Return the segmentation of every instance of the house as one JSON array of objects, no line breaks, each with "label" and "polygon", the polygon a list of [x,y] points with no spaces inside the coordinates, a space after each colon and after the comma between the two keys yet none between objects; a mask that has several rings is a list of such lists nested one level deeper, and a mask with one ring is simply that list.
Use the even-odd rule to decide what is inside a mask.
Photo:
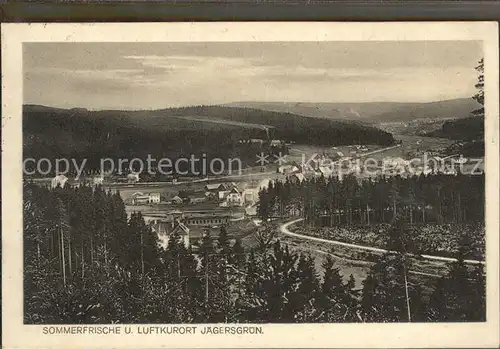
[{"label": "house", "polygon": [[208,192],[217,192],[222,190],[226,190],[226,185],[223,183],[219,183],[215,184],[209,184],[205,185],[205,191]]},{"label": "house", "polygon": [[233,188],[237,188],[237,187],[236,183],[222,183],[218,184],[209,184],[205,185],[205,197],[220,200],[225,200],[228,194],[230,193]]},{"label": "house", "polygon": [[220,198],[219,192],[205,192],[204,195],[206,199],[207,200],[214,201],[218,201]]},{"label": "house", "polygon": [[225,190],[223,191],[219,191],[218,194],[217,198],[220,200],[224,200],[228,197],[227,196],[230,192],[229,190]]},{"label": "house", "polygon": [[150,204],[156,204],[160,203],[160,193],[149,193],[145,194],[141,192],[137,192],[133,194],[132,193],[131,200],[133,205]]},{"label": "house", "polygon": [[278,172],[284,174],[291,174],[299,171],[299,169],[297,166],[291,165],[284,165],[278,167]]},{"label": "house", "polygon": [[63,189],[65,185],[69,178],[63,175],[58,175],[54,177],[51,182],[51,188],[55,188],[58,186],[62,187]]},{"label": "house", "polygon": [[193,214],[184,218],[185,224],[189,227],[212,226],[216,225],[216,226],[228,224],[230,220],[230,216],[224,215],[219,215],[211,214],[213,215],[201,214]]},{"label": "house", "polygon": [[177,219],[173,221],[166,221],[159,219],[155,219],[150,222],[150,226],[152,231],[156,233],[159,239],[159,243],[163,248],[167,247],[171,236],[176,233],[178,234],[181,240],[187,248],[190,244],[189,237],[190,230],[181,220]]},{"label": "house", "polygon": [[303,181],[304,181],[305,178],[303,174],[301,173],[295,173],[291,175],[288,178],[290,182],[296,184],[294,183],[299,183]]},{"label": "house", "polygon": [[189,248],[189,234],[190,230],[182,221],[178,220],[176,220],[174,224],[174,227],[170,234],[171,235],[177,233],[181,237],[181,241],[183,241],[185,246]]},{"label": "house", "polygon": [[317,173],[320,177],[322,174],[325,178],[330,177],[333,172],[333,171],[331,167],[324,166],[320,166],[317,171]]},{"label": "house", "polygon": [[130,183],[135,183],[139,181],[139,174],[135,173],[131,173],[127,175],[127,181]]},{"label": "house", "polygon": [[160,198],[160,193],[149,193],[149,203],[151,204],[155,204],[160,203],[161,197]]},{"label": "house", "polygon": [[226,200],[230,206],[241,206],[242,204],[242,198],[241,194],[237,188],[233,187],[229,192],[227,195]]},{"label": "house", "polygon": [[241,195],[242,196],[242,200],[244,204],[251,204],[255,203],[258,199],[258,188],[248,188],[244,189]]},{"label": "house", "polygon": [[212,197],[220,199],[223,199],[223,193],[229,189],[227,185],[223,183],[220,183],[216,184],[209,184],[205,185],[205,196],[208,197]]},{"label": "house", "polygon": [[145,194],[144,194],[141,192],[137,192],[131,195],[131,202],[134,206],[135,205],[147,204],[149,200],[149,195]]},{"label": "house", "polygon": [[205,202],[208,199],[205,197],[192,197],[189,199],[190,204],[197,204]]}]

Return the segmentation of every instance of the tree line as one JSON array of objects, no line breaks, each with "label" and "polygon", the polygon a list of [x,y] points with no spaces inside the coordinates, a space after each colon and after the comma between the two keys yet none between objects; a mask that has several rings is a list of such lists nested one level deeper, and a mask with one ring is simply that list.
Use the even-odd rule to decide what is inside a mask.
[{"label": "tree line", "polygon": [[263,219],[274,217],[302,216],[309,226],[321,225],[325,226],[363,224],[390,223],[399,215],[405,216],[409,223],[438,223],[484,222],[484,211],[485,199],[484,195],[485,181],[484,175],[463,175],[451,176],[442,174],[430,175],[422,175],[405,178],[398,176],[373,178],[360,180],[353,175],[347,175],[341,181],[336,177],[318,177],[307,179],[301,182],[288,179],[284,181],[279,180],[270,182],[268,187],[260,190],[259,195],[258,215]]}]

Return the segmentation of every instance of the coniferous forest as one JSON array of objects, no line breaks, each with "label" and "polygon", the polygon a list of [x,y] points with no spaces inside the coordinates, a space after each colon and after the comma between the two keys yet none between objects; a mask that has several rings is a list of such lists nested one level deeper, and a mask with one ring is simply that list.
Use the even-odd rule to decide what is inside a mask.
[{"label": "coniferous forest", "polygon": [[[458,261],[449,264],[447,273],[424,289],[422,284],[408,277],[407,272],[412,263],[403,248],[408,244],[409,227],[425,218],[418,208],[423,202],[432,208],[425,219],[436,224],[453,221],[484,221],[480,204],[472,205],[473,186],[480,187],[483,177],[447,177],[431,176],[406,181],[399,179],[360,184],[323,179],[298,185],[276,183],[261,193],[261,218],[278,215],[280,207],[284,212],[285,202],[280,202],[280,190],[288,189],[287,199],[297,199],[304,204],[296,209],[305,219],[307,225],[360,225],[381,222],[388,224],[386,246],[391,252],[381,255],[371,267],[361,287],[357,287],[353,277],[344,278],[332,257],[325,258],[319,272],[312,256],[294,250],[275,237],[249,248],[239,240],[233,241],[223,226],[217,239],[205,234],[196,250],[185,246],[178,235],[171,235],[167,249],[159,247],[157,238],[139,212],[127,217],[124,204],[119,194],[107,192],[101,187],[70,187],[46,189],[27,182],[24,186],[24,319],[26,324],[132,323],[297,323],[485,321],[485,281],[483,265],[469,266],[464,261],[470,251],[462,245],[456,254]],[[376,190],[380,185],[389,188],[386,202],[368,202],[368,214],[363,214],[367,199],[359,194],[362,188]],[[272,220],[258,229],[265,231],[276,229]],[[340,199],[325,200],[325,193],[336,193]],[[332,209],[327,220],[322,222],[323,211],[328,207]],[[457,201],[468,200],[467,213]],[[435,191],[447,180],[439,196]],[[411,186],[413,194],[405,194]],[[409,197],[415,197],[415,201],[405,201]],[[331,212],[338,212],[332,219]]]},{"label": "coniferous forest", "polygon": [[[460,247],[467,247],[462,251],[465,258],[484,259],[484,245],[485,233],[484,220],[485,198],[484,194],[485,174],[452,176],[440,174],[426,176],[422,175],[405,178],[398,176],[359,180],[352,174],[340,180],[336,177],[307,179],[301,182],[287,180],[271,182],[268,188],[261,190],[259,196],[259,215],[264,219],[275,218],[304,217],[303,227],[315,235],[328,234],[339,237],[363,241],[368,245],[384,248],[388,242],[388,232],[392,222],[399,218],[407,222],[408,237],[405,242],[407,250],[414,253],[425,253],[453,257],[457,254]],[[370,231],[379,231],[376,235]]]}]

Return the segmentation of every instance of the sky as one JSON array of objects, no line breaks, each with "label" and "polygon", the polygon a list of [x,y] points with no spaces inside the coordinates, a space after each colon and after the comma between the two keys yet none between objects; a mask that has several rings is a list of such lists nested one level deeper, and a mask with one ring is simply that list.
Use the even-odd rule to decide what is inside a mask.
[{"label": "sky", "polygon": [[382,42],[214,42],[192,43],[25,43],[23,49],[23,87],[24,103],[66,108],[79,107],[95,110],[104,109],[149,109],[193,105],[208,105],[247,101],[282,102],[426,102],[468,97],[474,94],[477,75],[474,68],[482,57],[482,44],[476,41],[388,41]]}]

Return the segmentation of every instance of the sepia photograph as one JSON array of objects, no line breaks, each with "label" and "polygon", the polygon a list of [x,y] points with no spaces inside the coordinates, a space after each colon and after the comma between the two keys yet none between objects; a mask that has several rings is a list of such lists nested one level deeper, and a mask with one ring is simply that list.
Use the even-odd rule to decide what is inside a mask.
[{"label": "sepia photograph", "polygon": [[[498,168],[487,166],[487,148],[498,141],[498,130],[488,131],[487,115],[498,129],[498,76],[487,75],[486,65],[498,74],[498,56],[480,38],[380,39],[376,39],[276,40],[134,40],[33,40],[20,43],[19,137],[19,189],[22,226],[18,237],[22,283],[21,297],[22,325],[43,325],[43,335],[107,334],[105,325],[138,325],[137,334],[184,334],[263,335],[268,324],[485,323],[499,318],[487,311],[488,301],[498,305],[498,294],[487,293],[487,278],[488,261],[493,252],[493,268],[498,271],[498,246],[486,248],[490,233],[487,220],[498,220],[498,212],[490,212],[487,185],[498,190]],[[65,325],[100,325],[96,329]],[[162,323],[182,326],[156,327]],[[485,93],[489,83],[494,93]]]}]

